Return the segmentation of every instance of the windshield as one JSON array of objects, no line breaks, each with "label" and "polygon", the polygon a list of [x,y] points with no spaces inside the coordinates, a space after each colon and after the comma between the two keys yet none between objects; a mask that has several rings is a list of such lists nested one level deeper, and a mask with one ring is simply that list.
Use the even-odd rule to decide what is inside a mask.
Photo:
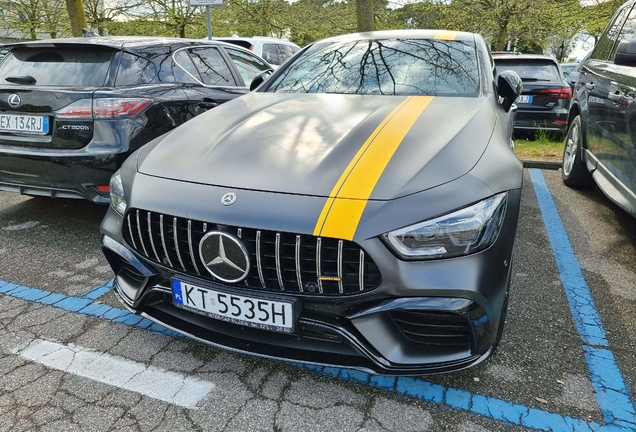
[{"label": "windshield", "polygon": [[477,96],[479,87],[479,76],[476,50],[472,44],[458,41],[428,40],[421,39],[399,40],[364,40],[316,44],[302,54],[274,80],[268,88],[269,92],[290,93],[320,93],[402,95],[448,95]]}]

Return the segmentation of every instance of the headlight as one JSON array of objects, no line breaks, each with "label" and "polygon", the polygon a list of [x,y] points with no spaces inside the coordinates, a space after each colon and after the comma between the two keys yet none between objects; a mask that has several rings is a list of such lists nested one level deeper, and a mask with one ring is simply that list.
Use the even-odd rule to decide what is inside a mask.
[{"label": "headlight", "polygon": [[120,170],[117,170],[113,175],[110,180],[110,199],[111,205],[119,214],[123,216],[127,207],[127,203],[125,199],[124,192],[123,184],[122,183]]},{"label": "headlight", "polygon": [[489,247],[496,239],[500,230],[504,217],[508,193],[504,192],[486,199],[477,203],[445,215],[385,234],[384,238],[403,259],[424,259],[447,258],[471,254]]}]

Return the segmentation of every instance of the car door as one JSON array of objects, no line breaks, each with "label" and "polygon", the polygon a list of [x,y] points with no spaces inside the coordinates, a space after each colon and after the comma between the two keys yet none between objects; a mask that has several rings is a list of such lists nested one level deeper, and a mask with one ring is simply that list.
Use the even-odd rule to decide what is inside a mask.
[{"label": "car door", "polygon": [[189,47],[177,51],[173,57],[176,65],[175,74],[181,74],[176,78],[184,81],[184,90],[191,101],[196,105],[194,109],[196,115],[242,95],[249,91],[243,84],[241,78],[229,60],[217,46],[203,46],[201,47]]},{"label": "car door", "polygon": [[587,103],[587,118],[582,119],[586,124],[588,147],[596,159],[606,153],[611,142],[610,136],[617,123],[617,119],[621,117],[620,108],[608,97],[610,92],[610,84],[613,80],[609,77],[608,68],[611,64],[610,57],[614,48],[617,44],[623,27],[633,7],[629,6],[621,11],[607,28],[600,38],[589,59],[582,68],[579,79],[575,89],[579,100]]},{"label": "car door", "polygon": [[[590,69],[594,77],[594,85],[593,92],[588,99],[589,107],[589,122],[594,125],[594,139],[590,141],[590,148],[597,162],[597,166],[608,179],[616,178],[622,185],[636,191],[636,115],[636,68],[632,66],[615,65],[614,60],[619,41],[636,39],[636,10],[627,8],[621,16],[620,31],[614,35],[610,35],[614,40],[606,61],[592,62]],[[615,183],[615,187],[622,187]]]},{"label": "car door", "polygon": [[224,49],[227,53],[233,64],[236,68],[242,80],[245,87],[248,88],[255,77],[264,71],[269,70],[273,70],[271,66],[261,59],[247,50],[243,50],[226,47]]}]

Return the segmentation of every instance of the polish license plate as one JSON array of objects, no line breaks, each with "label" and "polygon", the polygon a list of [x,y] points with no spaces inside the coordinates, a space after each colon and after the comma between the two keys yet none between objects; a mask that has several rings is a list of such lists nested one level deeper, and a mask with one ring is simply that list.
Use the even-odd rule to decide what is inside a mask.
[{"label": "polish license plate", "polygon": [[521,95],[519,96],[518,96],[515,102],[518,103],[523,103],[528,104],[532,103],[533,96],[529,95]]},{"label": "polish license plate", "polygon": [[173,300],[175,306],[216,319],[236,324],[265,330],[288,333],[292,333],[294,328],[293,302],[277,301],[260,298],[256,298],[233,294],[193,285],[176,279],[171,280]]},{"label": "polish license plate", "polygon": [[17,132],[29,134],[49,134],[49,116],[43,116],[20,115],[12,114],[0,114],[0,132]]}]

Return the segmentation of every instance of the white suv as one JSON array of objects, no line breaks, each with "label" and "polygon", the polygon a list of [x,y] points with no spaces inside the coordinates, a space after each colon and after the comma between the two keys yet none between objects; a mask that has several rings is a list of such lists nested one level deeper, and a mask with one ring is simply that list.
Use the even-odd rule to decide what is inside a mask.
[{"label": "white suv", "polygon": [[275,38],[255,36],[250,38],[234,36],[232,37],[217,37],[213,39],[235,44],[250,50],[276,68],[281,65],[299,51],[300,47],[291,42]]}]

